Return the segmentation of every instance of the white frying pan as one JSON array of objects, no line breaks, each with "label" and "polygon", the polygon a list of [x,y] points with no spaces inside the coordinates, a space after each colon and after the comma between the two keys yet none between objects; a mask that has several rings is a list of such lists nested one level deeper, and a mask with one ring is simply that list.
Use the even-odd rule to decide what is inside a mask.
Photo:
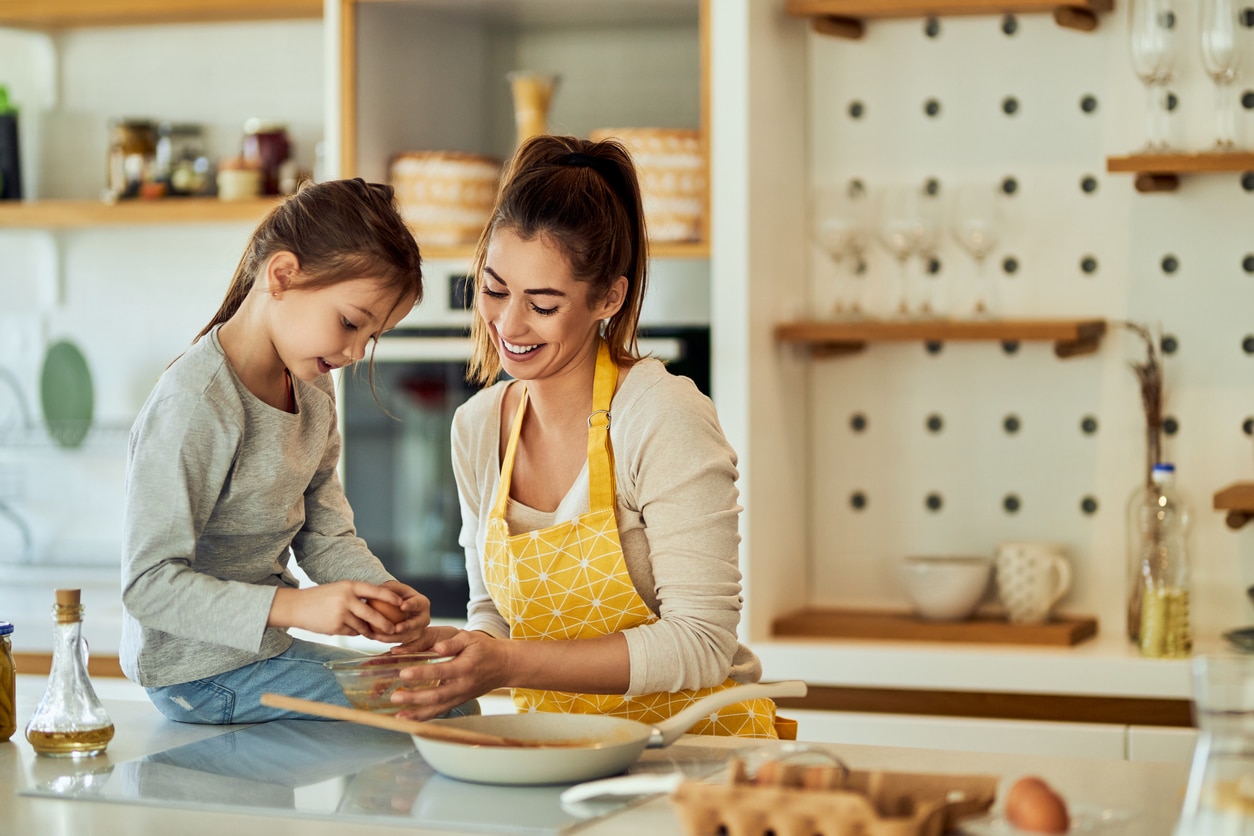
[{"label": "white frying pan", "polygon": [[703,698],[657,726],[605,715],[544,713],[487,715],[434,720],[428,723],[491,734],[529,743],[523,746],[474,745],[413,735],[417,750],[433,769],[451,778],[484,784],[531,785],[574,783],[622,773],[645,749],[669,746],[699,720],[721,708],[749,699],[805,696],[808,686],[801,680],[737,686]]}]

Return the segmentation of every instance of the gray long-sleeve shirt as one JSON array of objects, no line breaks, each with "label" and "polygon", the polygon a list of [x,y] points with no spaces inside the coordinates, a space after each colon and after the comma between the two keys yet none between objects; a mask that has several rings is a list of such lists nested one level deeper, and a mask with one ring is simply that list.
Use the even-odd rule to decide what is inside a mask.
[{"label": "gray long-sleeve shirt", "polygon": [[170,685],[212,676],[283,652],[292,642],[286,631],[265,626],[276,588],[298,586],[287,568],[291,554],[310,578],[319,583],[349,579],[379,584],[393,579],[358,536],[336,470],[340,446],[332,380],[327,375],[310,384],[293,378],[297,411],[294,415],[264,404],[239,381],[222,350],[215,330],[194,344],[163,373],[131,430],[126,482],[122,566],[123,629],[120,652],[122,668],[129,678],[146,687]]}]

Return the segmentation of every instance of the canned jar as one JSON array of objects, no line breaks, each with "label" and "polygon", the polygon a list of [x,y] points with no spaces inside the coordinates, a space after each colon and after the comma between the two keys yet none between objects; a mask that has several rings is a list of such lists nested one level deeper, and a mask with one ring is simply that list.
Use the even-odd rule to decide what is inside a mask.
[{"label": "canned jar", "polygon": [[247,163],[261,172],[261,195],[280,195],[280,171],[283,165],[291,156],[292,151],[285,125],[253,118],[245,122],[245,133],[243,145],[243,156]]},{"label": "canned jar", "polygon": [[12,623],[0,622],[0,742],[9,740],[16,730],[16,670],[12,652],[11,635],[13,631]]},{"label": "canned jar", "polygon": [[120,119],[111,123],[106,188],[115,198],[137,197],[143,182],[151,176],[155,161],[158,137],[156,124],[146,120]]},{"label": "canned jar", "polygon": [[166,184],[170,195],[196,195],[204,193],[209,182],[210,164],[206,154],[202,126],[195,124],[182,124],[165,122],[160,125],[155,160],[155,179]]}]

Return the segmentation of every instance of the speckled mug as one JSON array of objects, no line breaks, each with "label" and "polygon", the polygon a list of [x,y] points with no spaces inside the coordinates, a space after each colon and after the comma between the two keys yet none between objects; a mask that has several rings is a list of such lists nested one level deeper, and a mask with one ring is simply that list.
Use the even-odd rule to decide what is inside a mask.
[{"label": "speckled mug", "polygon": [[997,550],[995,565],[998,594],[1010,622],[1024,624],[1047,622],[1054,606],[1070,589],[1072,578],[1071,567],[1059,545],[1043,542],[1012,542],[1001,544]]}]

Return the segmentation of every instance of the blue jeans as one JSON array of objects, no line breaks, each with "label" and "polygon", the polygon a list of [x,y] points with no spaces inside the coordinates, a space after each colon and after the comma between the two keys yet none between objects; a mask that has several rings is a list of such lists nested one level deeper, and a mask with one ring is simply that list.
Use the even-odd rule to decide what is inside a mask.
[{"label": "blue jeans", "polygon": [[[178,722],[205,724],[255,723],[283,719],[323,719],[307,714],[261,705],[261,695],[267,692],[297,696],[307,699],[350,707],[332,673],[322,664],[328,661],[370,655],[353,650],[294,638],[292,645],[280,655],[210,677],[185,683],[146,689],[151,701],[164,716]],[[473,699],[440,716],[451,717],[481,714],[478,702]]]}]

